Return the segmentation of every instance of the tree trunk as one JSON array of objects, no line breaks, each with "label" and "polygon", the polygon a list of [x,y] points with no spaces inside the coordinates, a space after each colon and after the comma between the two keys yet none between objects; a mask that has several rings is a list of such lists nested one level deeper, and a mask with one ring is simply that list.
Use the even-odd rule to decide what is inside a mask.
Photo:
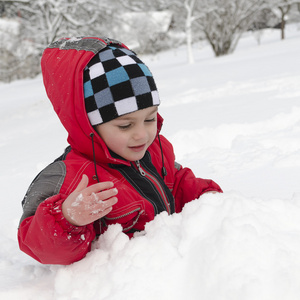
[{"label": "tree trunk", "polygon": [[284,40],[285,38],[285,15],[282,10],[281,21],[281,27],[280,25],[281,33],[281,39]]},{"label": "tree trunk", "polygon": [[184,4],[187,13],[186,18],[185,25],[187,48],[188,63],[191,64],[195,63],[194,62],[194,58],[192,48],[192,39],[193,41],[192,34],[192,28],[193,18],[192,14],[193,12],[192,10],[194,6],[195,1],[193,1],[190,3],[189,4],[186,0]]},{"label": "tree trunk", "polygon": [[187,18],[186,23],[186,34],[187,50],[188,60],[189,64],[193,64],[195,61],[194,62],[194,57],[192,47],[192,26],[191,22],[189,18]]}]

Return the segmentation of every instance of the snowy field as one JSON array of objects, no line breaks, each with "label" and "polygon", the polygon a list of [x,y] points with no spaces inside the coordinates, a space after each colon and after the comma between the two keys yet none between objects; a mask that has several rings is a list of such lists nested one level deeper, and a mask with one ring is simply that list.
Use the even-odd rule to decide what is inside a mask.
[{"label": "snowy field", "polygon": [[0,147],[1,151],[0,206],[0,299],[110,300],[131,299],[151,300],[155,299],[254,300],[298,300],[300,295],[300,60],[300,26],[289,26],[286,33],[287,39],[281,42],[279,30],[269,30],[263,33],[260,46],[253,35],[249,33],[241,40],[235,53],[225,57],[215,58],[206,44],[194,46],[196,63],[188,66],[184,47],[144,59],[154,74],[162,99],[160,111],[165,120],[162,132],[173,142],[178,160],[181,164],[191,167],[197,176],[214,179],[224,189],[224,194],[205,195],[187,205],[182,213],[169,216],[163,213],[146,226],[145,233],[129,241],[118,225],[112,226],[94,245],[93,250],[85,259],[70,266],[56,266],[42,265],[27,256],[19,250],[16,238],[18,224],[21,213],[21,201],[30,182],[41,169],[61,154],[66,144],[66,133],[51,108],[44,91],[41,77],[0,85]]}]

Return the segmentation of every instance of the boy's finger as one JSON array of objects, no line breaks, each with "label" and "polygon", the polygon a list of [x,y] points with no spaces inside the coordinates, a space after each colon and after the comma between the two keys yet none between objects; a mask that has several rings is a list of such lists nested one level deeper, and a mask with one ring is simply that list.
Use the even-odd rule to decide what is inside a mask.
[{"label": "boy's finger", "polygon": [[95,204],[91,207],[90,208],[91,213],[97,211],[101,212],[109,208],[113,208],[111,207],[116,204],[118,201],[117,197],[113,197],[109,199],[100,203]]},{"label": "boy's finger", "polygon": [[81,181],[79,183],[75,189],[74,192],[79,192],[86,188],[88,184],[89,180],[87,175],[83,174]]},{"label": "boy's finger", "polygon": [[95,221],[97,219],[99,219],[103,217],[109,213],[112,209],[113,208],[111,206],[107,208],[103,210],[94,210],[89,214],[94,217]]},{"label": "boy's finger", "polygon": [[98,201],[103,201],[108,199],[118,194],[118,190],[116,188],[113,188],[99,192],[96,194],[97,200]]},{"label": "boy's finger", "polygon": [[85,189],[85,193],[88,194],[97,193],[103,190],[110,189],[114,186],[113,182],[108,181],[106,182],[102,182],[94,184],[90,186]]}]

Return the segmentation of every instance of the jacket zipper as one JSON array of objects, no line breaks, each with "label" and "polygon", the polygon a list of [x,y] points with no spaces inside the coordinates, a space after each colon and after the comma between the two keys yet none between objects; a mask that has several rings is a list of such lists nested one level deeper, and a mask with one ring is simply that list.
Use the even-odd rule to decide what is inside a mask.
[{"label": "jacket zipper", "polygon": [[[105,219],[110,220],[116,220],[127,216],[135,212],[140,210],[140,208],[137,208],[131,211],[129,211],[129,212],[119,216],[115,217],[105,217]],[[143,213],[143,212],[144,211],[140,212]]]},{"label": "jacket zipper", "polygon": [[142,176],[147,178],[156,186],[159,193],[165,205],[167,211],[169,215],[171,214],[170,205],[164,192],[162,187],[156,178],[149,173],[144,170],[141,166],[139,159],[138,161],[135,161],[136,166],[138,170]]},{"label": "jacket zipper", "polygon": [[[105,219],[110,220],[117,220],[121,218],[125,217],[131,214],[140,210],[141,208],[139,207],[122,215],[115,217],[104,217]],[[128,226],[130,227],[123,228],[123,231],[126,231],[132,228],[137,222],[140,216],[140,215],[144,213],[144,210],[141,210],[138,214],[138,215],[132,225]]]}]

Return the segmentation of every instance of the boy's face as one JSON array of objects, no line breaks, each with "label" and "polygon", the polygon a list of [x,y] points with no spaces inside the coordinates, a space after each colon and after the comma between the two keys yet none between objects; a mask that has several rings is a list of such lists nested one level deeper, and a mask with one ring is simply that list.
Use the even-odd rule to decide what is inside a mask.
[{"label": "boy's face", "polygon": [[157,133],[157,107],[155,106],[124,115],[106,123],[96,126],[96,131],[104,141],[109,149],[125,159],[131,161],[140,160],[144,155],[148,147],[151,145],[155,138]]}]

